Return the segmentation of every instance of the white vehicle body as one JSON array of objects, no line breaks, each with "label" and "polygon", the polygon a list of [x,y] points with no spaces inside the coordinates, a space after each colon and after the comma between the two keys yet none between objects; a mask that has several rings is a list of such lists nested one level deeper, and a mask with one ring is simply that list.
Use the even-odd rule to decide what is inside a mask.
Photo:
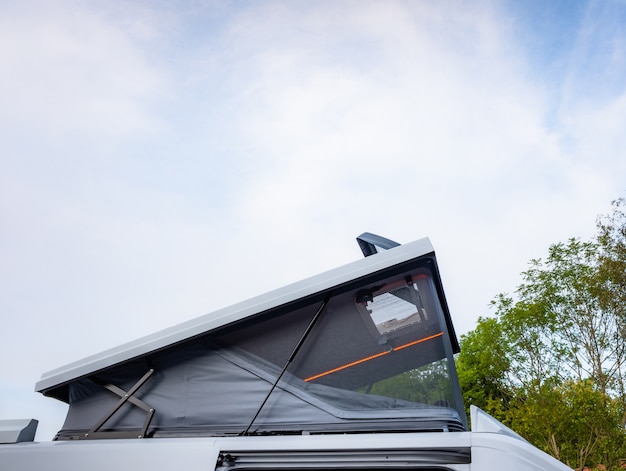
[{"label": "white vehicle body", "polygon": [[64,427],[51,442],[33,442],[33,423],[0,422],[0,470],[113,470],[118,468],[156,471],[175,469],[220,471],[358,469],[482,470],[566,470],[570,468],[539,450],[479,409],[471,408],[472,431],[468,426],[452,356],[458,349],[431,243],[425,239],[376,253],[351,264],[205,316],[44,374],[35,389],[70,405]]}]

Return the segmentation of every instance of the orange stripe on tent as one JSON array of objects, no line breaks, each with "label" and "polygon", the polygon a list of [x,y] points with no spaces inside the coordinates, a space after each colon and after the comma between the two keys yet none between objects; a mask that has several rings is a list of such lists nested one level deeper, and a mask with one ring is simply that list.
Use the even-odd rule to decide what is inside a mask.
[{"label": "orange stripe on tent", "polygon": [[444,332],[439,332],[439,333],[404,344],[393,348],[389,350],[372,355],[346,364],[332,369],[305,379],[304,380],[305,382],[309,382],[324,376],[331,374],[368,361],[408,347],[442,336]]},{"label": "orange stripe on tent", "polygon": [[412,342],[393,348],[393,351],[395,351],[403,349],[423,342],[426,341],[439,337],[443,335],[443,331],[439,333],[435,334]]}]

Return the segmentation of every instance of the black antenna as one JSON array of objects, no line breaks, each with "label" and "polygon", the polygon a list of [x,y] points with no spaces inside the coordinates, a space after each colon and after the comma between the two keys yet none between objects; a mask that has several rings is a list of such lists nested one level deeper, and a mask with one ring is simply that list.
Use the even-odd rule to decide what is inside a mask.
[{"label": "black antenna", "polygon": [[399,246],[400,244],[396,242],[391,240],[371,233],[365,232],[356,238],[357,241],[365,258],[378,252],[376,247],[386,250]]}]

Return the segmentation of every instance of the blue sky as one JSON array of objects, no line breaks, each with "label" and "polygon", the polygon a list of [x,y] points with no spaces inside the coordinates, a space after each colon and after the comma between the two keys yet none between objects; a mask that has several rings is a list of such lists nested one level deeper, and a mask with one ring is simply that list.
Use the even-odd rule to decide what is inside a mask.
[{"label": "blue sky", "polygon": [[596,215],[610,211],[610,201],[624,195],[626,176],[626,30],[626,4],[616,1],[523,1],[451,1],[323,2],[86,2],[0,2],[0,311],[4,325],[0,333],[0,417],[41,419],[39,439],[50,439],[63,421],[65,406],[32,391],[42,373],[88,355],[361,257],[354,236],[369,230],[402,243],[428,236],[436,248],[451,310],[460,334],[472,329],[497,293],[514,291],[529,259],[544,256],[550,244],[572,237],[592,237]]}]

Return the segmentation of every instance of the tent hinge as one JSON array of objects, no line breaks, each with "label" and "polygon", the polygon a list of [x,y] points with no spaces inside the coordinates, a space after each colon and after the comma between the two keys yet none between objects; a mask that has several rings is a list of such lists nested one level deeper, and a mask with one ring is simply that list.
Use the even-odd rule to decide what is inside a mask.
[{"label": "tent hinge", "polygon": [[[152,367],[127,391],[113,384],[100,384],[106,389],[120,397],[119,401],[115,405],[112,409],[108,411],[96,425],[90,430],[78,438],[83,439],[127,438],[145,438],[149,427],[155,413],[155,410],[143,401],[134,395],[145,382],[151,377],[154,372]],[[146,417],[142,428],[138,431],[100,431],[104,424],[112,418],[120,409],[127,402],[141,409],[146,412]]]}]

